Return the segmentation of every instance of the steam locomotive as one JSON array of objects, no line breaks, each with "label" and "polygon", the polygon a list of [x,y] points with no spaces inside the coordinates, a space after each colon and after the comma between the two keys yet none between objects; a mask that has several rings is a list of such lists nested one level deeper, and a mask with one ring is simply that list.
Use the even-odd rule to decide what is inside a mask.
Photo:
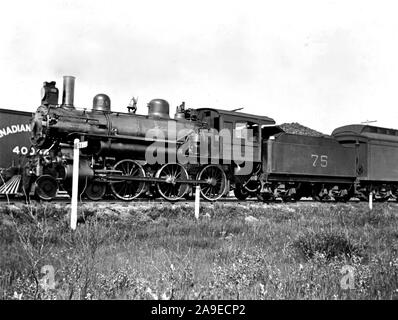
[{"label": "steam locomotive", "polygon": [[[127,113],[111,112],[111,99],[106,94],[99,94],[94,97],[92,110],[77,110],[73,103],[75,77],[65,76],[62,104],[58,106],[58,90],[53,82],[45,82],[43,88],[42,103],[36,112],[31,124],[33,145],[40,151],[30,162],[27,167],[25,188],[44,200],[49,200],[55,197],[60,187],[70,193],[73,167],[73,148],[75,139],[87,142],[87,148],[81,150],[79,172],[81,191],[91,200],[103,199],[109,189],[115,197],[124,200],[132,200],[144,194],[155,197],[160,196],[171,201],[179,200],[191,192],[194,185],[200,185],[202,198],[212,201],[219,199],[229,190],[229,185],[236,185],[242,190],[256,191],[259,186],[259,174],[261,170],[261,142],[263,138],[260,128],[265,125],[274,125],[275,121],[269,118],[206,108],[186,110],[184,103],[178,107],[174,119],[170,119],[168,102],[162,99],[154,99],[148,103],[148,115],[139,115],[135,113],[136,108],[135,104],[129,106]],[[211,134],[225,127],[231,130],[234,123],[249,123],[256,129],[255,144],[247,165],[254,168],[242,175],[242,166],[232,158],[232,151],[241,148],[242,139],[231,139],[230,143],[222,144],[223,158],[213,157],[203,138],[210,135],[213,140],[220,139],[219,135]],[[148,151],[156,147],[154,153],[157,161],[148,162]],[[191,155],[191,162],[185,163],[177,160]],[[252,184],[247,181],[251,179],[258,181]],[[204,145],[207,152],[201,153]]]},{"label": "steam locomotive", "polygon": [[[37,152],[29,157],[23,171],[23,188],[27,194],[34,195],[44,200],[52,200],[61,189],[71,193],[73,162],[74,139],[86,142],[88,147],[80,150],[79,179],[79,194],[91,200],[100,200],[110,194],[119,199],[128,201],[140,197],[162,197],[167,200],[174,201],[192,195],[193,186],[200,186],[201,197],[210,201],[218,200],[232,190],[237,198],[243,200],[249,197],[255,197],[265,202],[281,199],[285,201],[294,201],[304,197],[311,197],[317,200],[333,199],[337,201],[348,201],[352,196],[366,200],[372,192],[376,200],[396,199],[398,195],[398,130],[365,125],[349,125],[335,129],[331,136],[314,137],[287,133],[277,126],[272,118],[232,111],[210,108],[186,109],[184,103],[177,107],[174,119],[169,116],[170,110],[168,102],[162,99],[154,99],[148,102],[148,115],[136,115],[136,99],[132,100],[126,113],[111,111],[111,99],[105,94],[95,95],[91,109],[76,109],[73,102],[75,78],[71,76],[64,76],[62,103],[58,103],[59,93],[55,82],[45,82],[42,91],[42,100],[31,122],[32,143]],[[235,157],[244,151],[245,158]],[[229,137],[223,133],[233,133]]]}]

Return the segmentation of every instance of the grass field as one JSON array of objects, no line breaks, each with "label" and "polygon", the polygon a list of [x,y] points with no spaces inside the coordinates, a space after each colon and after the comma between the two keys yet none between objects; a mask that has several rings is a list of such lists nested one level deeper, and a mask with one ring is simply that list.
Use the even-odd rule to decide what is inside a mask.
[{"label": "grass field", "polygon": [[394,299],[398,298],[398,205],[393,203],[376,204],[371,212],[365,204],[319,204],[310,202],[297,204],[218,204],[202,203],[200,220],[195,221],[192,205],[175,204],[128,205],[84,205],[80,206],[81,222],[73,233],[68,226],[69,205],[50,204],[35,206],[0,205],[0,294],[2,299]]}]

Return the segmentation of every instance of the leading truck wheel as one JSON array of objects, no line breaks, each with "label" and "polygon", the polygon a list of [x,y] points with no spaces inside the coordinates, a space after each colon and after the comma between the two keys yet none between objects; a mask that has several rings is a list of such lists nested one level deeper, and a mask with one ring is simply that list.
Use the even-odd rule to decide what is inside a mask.
[{"label": "leading truck wheel", "polygon": [[169,201],[176,201],[184,197],[184,195],[189,191],[189,185],[180,181],[184,180],[188,180],[188,174],[186,170],[182,165],[178,164],[165,164],[160,168],[156,174],[156,178],[164,179],[163,181],[157,182],[157,187],[159,194],[165,199]]},{"label": "leading truck wheel", "polygon": [[[111,182],[110,185],[112,191],[115,196],[120,199],[125,201],[129,201],[134,199],[138,197],[142,192],[146,184],[143,181],[125,180]],[[121,176],[132,177],[145,177],[145,172],[141,165],[137,162],[129,159],[118,161],[113,168],[115,170],[120,171]]]},{"label": "leading truck wheel", "polygon": [[225,192],[226,186],[226,182],[227,180],[226,175],[222,168],[216,165],[206,165],[199,173],[197,179],[203,181],[200,186],[200,190],[202,197],[210,201],[215,201],[221,198]]},{"label": "leading truck wheel", "polygon": [[38,177],[35,182],[35,194],[42,200],[48,201],[53,199],[56,195],[58,190],[58,183],[55,178],[50,175],[43,175],[39,177]]}]

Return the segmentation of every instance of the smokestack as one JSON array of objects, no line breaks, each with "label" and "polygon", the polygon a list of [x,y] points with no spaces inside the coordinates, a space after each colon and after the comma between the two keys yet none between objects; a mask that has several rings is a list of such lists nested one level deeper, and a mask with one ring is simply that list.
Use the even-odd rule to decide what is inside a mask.
[{"label": "smokestack", "polygon": [[63,76],[63,87],[62,106],[65,107],[74,109],[74,91],[75,77],[73,76]]}]

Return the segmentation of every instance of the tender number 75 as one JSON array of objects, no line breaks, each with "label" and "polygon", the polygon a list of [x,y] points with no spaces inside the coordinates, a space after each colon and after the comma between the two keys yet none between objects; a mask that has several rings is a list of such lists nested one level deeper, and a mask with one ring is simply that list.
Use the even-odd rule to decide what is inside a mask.
[{"label": "tender number 75", "polygon": [[319,164],[322,167],[327,167],[328,163],[328,156],[326,155],[322,155],[312,154],[311,156],[313,160],[313,167],[317,167]]}]

